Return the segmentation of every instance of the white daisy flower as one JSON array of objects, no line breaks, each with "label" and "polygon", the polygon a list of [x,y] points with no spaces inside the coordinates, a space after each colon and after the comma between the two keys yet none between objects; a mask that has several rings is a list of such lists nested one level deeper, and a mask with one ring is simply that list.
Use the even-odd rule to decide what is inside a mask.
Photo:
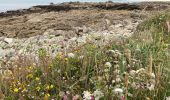
[{"label": "white daisy flower", "polygon": [[123,89],[119,88],[115,88],[114,91],[114,93],[117,93],[122,94],[123,93]]},{"label": "white daisy flower", "polygon": [[105,65],[105,67],[110,68],[112,67],[112,64],[110,62],[106,62]]},{"label": "white daisy flower", "polygon": [[135,70],[132,70],[129,72],[130,76],[135,76],[136,72]]},{"label": "white daisy flower", "polygon": [[153,73],[151,73],[151,78],[155,78],[155,74]]},{"label": "white daisy flower", "polygon": [[91,98],[92,94],[90,92],[86,91],[84,91],[83,94],[83,100],[91,100]]},{"label": "white daisy flower", "polygon": [[147,87],[150,91],[154,90],[155,86],[154,84],[148,84]]},{"label": "white daisy flower", "polygon": [[68,58],[74,58],[75,56],[76,55],[72,53],[68,53],[67,57],[68,55]]},{"label": "white daisy flower", "polygon": [[100,90],[96,90],[96,92],[95,90],[93,94],[95,98],[95,100],[99,100],[100,98],[104,97],[104,95]]}]

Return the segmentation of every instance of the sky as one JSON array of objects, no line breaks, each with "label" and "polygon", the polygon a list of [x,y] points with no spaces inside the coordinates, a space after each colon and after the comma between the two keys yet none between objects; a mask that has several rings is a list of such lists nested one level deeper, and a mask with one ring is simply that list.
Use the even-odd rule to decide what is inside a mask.
[{"label": "sky", "polygon": [[[75,1],[88,2],[104,2],[109,0],[0,0],[0,13],[1,11],[12,10],[26,8],[28,8],[32,6],[36,5],[40,4],[38,5],[48,4],[52,2],[55,3],[67,2],[71,1]],[[146,1],[161,1],[159,0],[111,0],[114,2],[131,2],[135,1],[133,2]],[[170,0],[160,0],[163,1],[170,1]]]}]

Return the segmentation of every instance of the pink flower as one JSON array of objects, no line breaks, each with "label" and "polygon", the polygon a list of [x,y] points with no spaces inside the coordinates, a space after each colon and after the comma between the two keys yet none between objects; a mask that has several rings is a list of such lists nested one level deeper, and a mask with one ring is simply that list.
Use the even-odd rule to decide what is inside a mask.
[{"label": "pink flower", "polygon": [[72,100],[78,100],[79,99],[79,95],[74,95],[76,96],[73,96]]},{"label": "pink flower", "polygon": [[95,100],[95,97],[93,96],[91,96],[91,100]]},{"label": "pink flower", "polygon": [[123,96],[121,96],[120,100],[125,100],[125,97]]},{"label": "pink flower", "polygon": [[63,96],[63,100],[68,100],[68,98],[66,94]]}]

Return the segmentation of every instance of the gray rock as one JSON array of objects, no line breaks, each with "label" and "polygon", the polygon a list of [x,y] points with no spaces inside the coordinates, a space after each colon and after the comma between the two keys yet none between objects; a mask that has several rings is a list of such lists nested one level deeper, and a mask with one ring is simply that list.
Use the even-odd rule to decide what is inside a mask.
[{"label": "gray rock", "polygon": [[86,26],[83,26],[83,33],[89,33],[91,30],[91,28],[87,28]]},{"label": "gray rock", "polygon": [[11,44],[13,42],[13,38],[5,38],[4,41],[5,42],[9,44]]},{"label": "gray rock", "polygon": [[111,21],[108,19],[105,20],[107,25],[111,25]]},{"label": "gray rock", "polygon": [[34,10],[41,10],[41,8],[37,7],[32,7],[28,10],[36,11]]},{"label": "gray rock", "polygon": [[0,32],[0,37],[4,36],[4,33]]},{"label": "gray rock", "polygon": [[122,24],[118,24],[114,26],[116,27],[114,28],[120,28],[124,26]]},{"label": "gray rock", "polygon": [[77,40],[78,43],[81,44],[88,42],[86,41],[87,37],[85,36],[81,36],[83,37],[79,37]]},{"label": "gray rock", "polygon": [[53,29],[49,29],[45,31],[43,35],[48,36],[46,35],[54,34],[55,31]]},{"label": "gray rock", "polygon": [[4,55],[4,50],[0,48],[0,57],[3,57]]},{"label": "gray rock", "polygon": [[93,38],[93,39],[98,40],[100,40],[102,38],[101,34],[96,32],[96,33],[91,34]]},{"label": "gray rock", "polygon": [[76,41],[77,39],[77,37],[74,37],[69,40],[71,41]]}]

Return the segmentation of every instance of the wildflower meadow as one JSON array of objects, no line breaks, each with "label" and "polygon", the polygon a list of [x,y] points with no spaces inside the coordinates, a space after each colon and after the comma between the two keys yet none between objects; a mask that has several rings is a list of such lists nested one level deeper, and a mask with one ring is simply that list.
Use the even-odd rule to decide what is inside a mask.
[{"label": "wildflower meadow", "polygon": [[38,61],[30,57],[20,56],[11,67],[3,72],[0,76],[0,99],[3,100],[170,100],[170,68],[169,41],[168,35],[165,35],[166,30],[161,30],[161,25],[167,21],[166,15],[161,15],[154,18],[150,19],[141,24],[142,26],[139,31],[130,38],[126,39],[126,41],[115,43],[117,42],[112,42],[102,47],[98,45],[91,43],[86,44],[68,52],[59,52],[55,55],[55,59],[49,56],[48,51],[42,48],[37,51],[38,55]]}]

